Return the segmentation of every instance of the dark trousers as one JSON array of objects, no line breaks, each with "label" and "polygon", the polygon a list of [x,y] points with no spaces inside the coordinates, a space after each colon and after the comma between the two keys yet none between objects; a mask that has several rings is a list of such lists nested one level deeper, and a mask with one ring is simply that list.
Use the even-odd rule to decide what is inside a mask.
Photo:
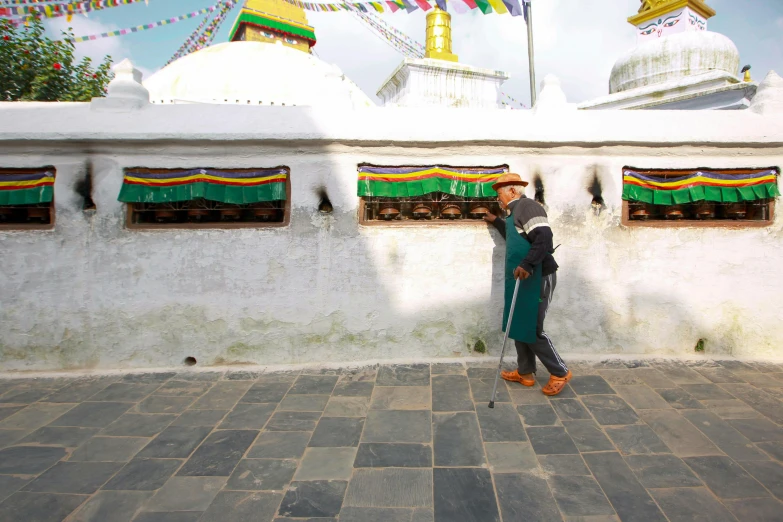
[{"label": "dark trousers", "polygon": [[536,356],[552,375],[560,377],[567,375],[568,369],[555,349],[550,339],[544,331],[544,322],[548,308],[553,296],[557,281],[556,272],[542,278],[542,283],[538,314],[537,329],[537,340],[533,343],[526,343],[515,341],[518,357],[518,374],[528,374],[536,372]]}]

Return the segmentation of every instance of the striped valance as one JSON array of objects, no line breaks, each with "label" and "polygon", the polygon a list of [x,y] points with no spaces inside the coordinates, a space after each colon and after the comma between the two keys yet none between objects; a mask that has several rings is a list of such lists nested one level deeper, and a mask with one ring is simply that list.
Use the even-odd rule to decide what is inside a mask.
[{"label": "striped valance", "polygon": [[461,197],[496,197],[496,192],[490,187],[501,175],[508,172],[508,166],[497,167],[461,168],[438,166],[420,167],[393,167],[359,166],[358,197],[413,197],[435,192],[442,192]]},{"label": "striped valance", "polygon": [[651,204],[662,205],[684,204],[701,201],[734,203],[772,198],[780,195],[777,185],[777,171],[772,169],[753,171],[740,171],[736,172],[699,170],[685,175],[673,177],[643,174],[633,170],[625,169],[623,175],[623,199]]},{"label": "striped valance", "polygon": [[229,170],[204,169],[176,170],[126,169],[122,188],[118,200],[128,203],[160,203],[192,200],[199,198],[231,204],[245,204],[286,199],[286,179],[288,175],[287,168],[273,169]]},{"label": "striped valance", "polygon": [[47,170],[0,170],[0,205],[26,205],[48,203],[52,201],[55,175],[53,171]]}]

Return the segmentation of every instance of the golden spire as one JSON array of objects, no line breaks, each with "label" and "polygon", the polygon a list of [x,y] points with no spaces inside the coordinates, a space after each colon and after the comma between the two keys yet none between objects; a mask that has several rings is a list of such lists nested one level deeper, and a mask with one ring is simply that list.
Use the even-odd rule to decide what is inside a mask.
[{"label": "golden spire", "polygon": [[426,16],[426,48],[425,57],[435,59],[457,62],[459,58],[452,51],[451,26],[451,18],[450,14],[436,7]]},{"label": "golden spire", "polygon": [[637,15],[632,16],[627,20],[633,25],[637,25],[657,18],[663,15],[682,8],[688,7],[700,15],[707,19],[715,15],[716,11],[707,5],[704,0],[641,0],[641,5]]}]

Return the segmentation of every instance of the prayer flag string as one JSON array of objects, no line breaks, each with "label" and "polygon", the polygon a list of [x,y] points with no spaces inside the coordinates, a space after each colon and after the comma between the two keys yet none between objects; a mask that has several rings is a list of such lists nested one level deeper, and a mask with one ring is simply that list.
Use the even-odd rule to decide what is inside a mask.
[{"label": "prayer flag string", "polygon": [[343,2],[333,3],[311,2],[299,0],[285,0],[286,2],[306,10],[318,12],[330,12],[347,11],[358,9],[364,12],[374,11],[379,13],[388,12],[396,12],[403,10],[409,13],[419,9],[427,11],[434,7],[438,7],[443,10],[448,10],[449,4],[453,9],[453,11],[459,14],[478,9],[484,14],[495,12],[499,14],[511,14],[511,16],[521,16],[525,14],[519,0],[418,0]]}]

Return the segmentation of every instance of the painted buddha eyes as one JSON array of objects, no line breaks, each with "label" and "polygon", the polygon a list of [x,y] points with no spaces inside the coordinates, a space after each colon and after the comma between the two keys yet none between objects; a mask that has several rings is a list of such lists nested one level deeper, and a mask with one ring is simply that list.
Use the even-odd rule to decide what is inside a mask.
[{"label": "painted buddha eyes", "polygon": [[645,35],[644,36],[652,34],[656,29],[656,27],[654,26],[650,26],[650,27],[646,29],[641,31],[641,35]]},{"label": "painted buddha eyes", "polygon": [[679,21],[679,19],[673,19],[675,20],[666,21],[668,22],[664,23],[664,27],[672,27],[678,23]]}]

